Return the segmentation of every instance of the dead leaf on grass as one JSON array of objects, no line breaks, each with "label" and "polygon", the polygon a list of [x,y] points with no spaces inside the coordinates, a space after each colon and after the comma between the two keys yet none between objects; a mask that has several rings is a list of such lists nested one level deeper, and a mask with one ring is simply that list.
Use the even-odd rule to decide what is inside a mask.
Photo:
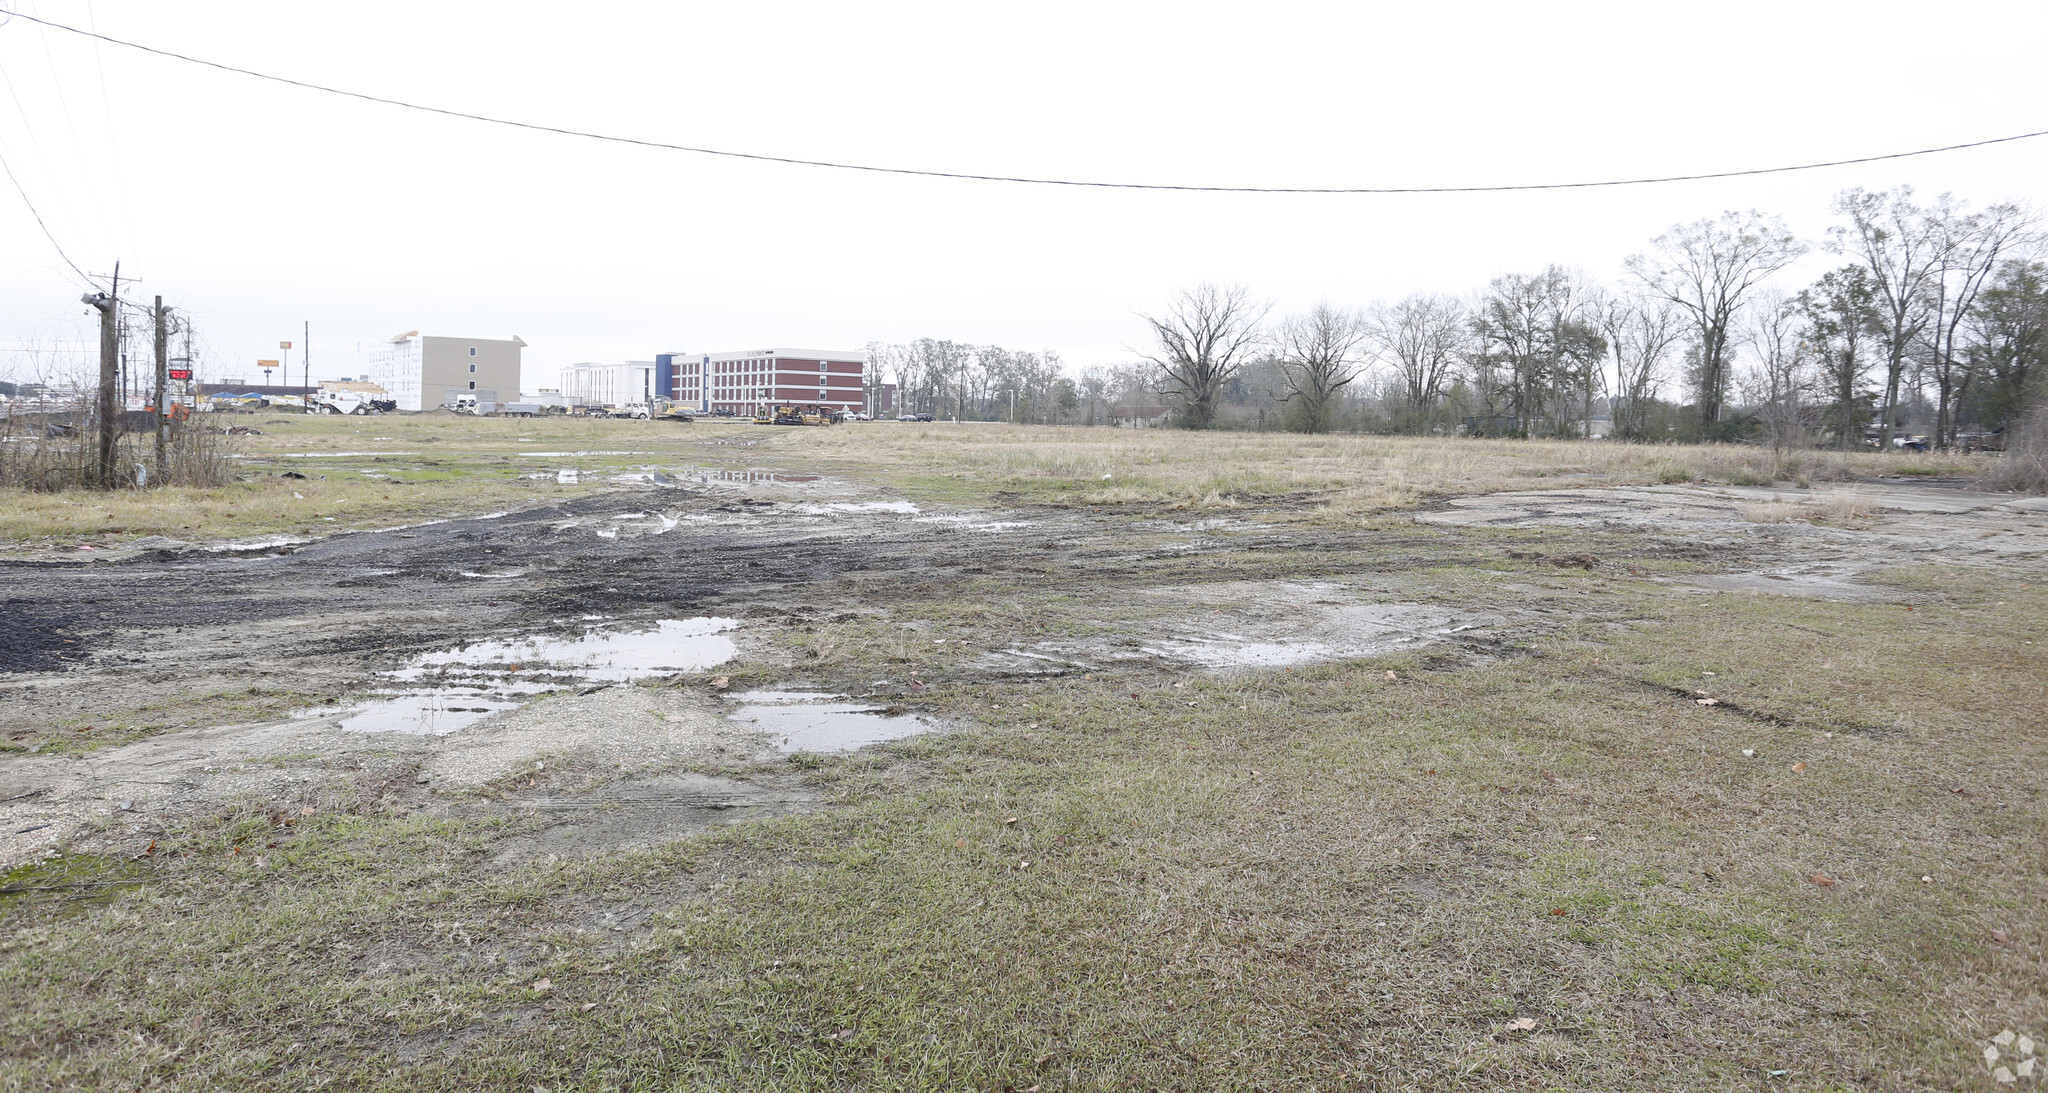
[{"label": "dead leaf on grass", "polygon": [[551,978],[546,977],[541,977],[534,981],[531,989],[537,993],[543,993],[551,990],[552,986]]},{"label": "dead leaf on grass", "polygon": [[1529,1017],[1522,1017],[1509,1022],[1506,1026],[1507,1031],[1533,1031],[1537,1026],[1537,1021]]},{"label": "dead leaf on grass", "polygon": [[1807,770],[1807,765],[1804,761],[1793,764],[1792,771],[1795,773],[1803,773]]},{"label": "dead leaf on grass", "polygon": [[1833,879],[1828,877],[1823,873],[1817,872],[1809,878],[1812,883],[1818,886],[1827,887],[1835,885],[1837,882]]},{"label": "dead leaf on grass", "polygon": [[2008,942],[2008,936],[2005,931],[1998,929],[1994,929],[1989,933],[1994,941],[2002,944]]}]

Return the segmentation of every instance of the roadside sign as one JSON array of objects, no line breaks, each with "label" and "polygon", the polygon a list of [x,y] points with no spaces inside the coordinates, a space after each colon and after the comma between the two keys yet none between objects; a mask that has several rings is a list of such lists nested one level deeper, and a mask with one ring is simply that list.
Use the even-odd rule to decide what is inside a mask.
[{"label": "roadside sign", "polygon": [[289,350],[293,347],[293,343],[290,341],[280,341],[280,350]]},{"label": "roadside sign", "polygon": [[279,367],[279,362],[276,360],[267,360],[259,359],[257,363],[258,367],[265,370],[270,370]]},{"label": "roadside sign", "polygon": [[167,376],[170,380],[179,381],[189,381],[192,376],[192,369],[167,369]]}]

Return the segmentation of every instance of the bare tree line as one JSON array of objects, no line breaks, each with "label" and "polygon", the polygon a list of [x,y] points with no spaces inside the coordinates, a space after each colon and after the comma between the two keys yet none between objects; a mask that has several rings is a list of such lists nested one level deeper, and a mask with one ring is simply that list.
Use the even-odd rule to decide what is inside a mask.
[{"label": "bare tree line", "polygon": [[1336,429],[1530,436],[1611,436],[1622,439],[1761,440],[1777,445],[1892,446],[1910,423],[1922,426],[1929,446],[1985,444],[2042,398],[2048,378],[2048,271],[2034,217],[2013,203],[1974,210],[1948,194],[1926,203],[1902,186],[1888,192],[1844,191],[1832,206],[1842,220],[1819,245],[1843,263],[1795,293],[1777,286],[1778,276],[1815,249],[1776,218],[1751,210],[1674,226],[1625,262],[1620,284],[1603,286],[1581,271],[1553,265],[1529,274],[1504,274],[1470,297],[1426,293],[1354,309],[1324,303],[1269,322],[1269,307],[1243,286],[1202,284],[1183,289],[1158,313],[1145,315],[1154,345],[1140,355],[1183,426],[1264,427],[1266,421],[1312,433]]}]

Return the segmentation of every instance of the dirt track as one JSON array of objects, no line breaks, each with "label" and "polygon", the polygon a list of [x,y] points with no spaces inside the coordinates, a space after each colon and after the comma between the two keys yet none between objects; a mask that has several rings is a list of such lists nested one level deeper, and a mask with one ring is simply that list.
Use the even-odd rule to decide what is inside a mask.
[{"label": "dirt track", "polygon": [[[1864,599],[1902,595],[1861,579],[1887,566],[1933,562],[2037,573],[2048,554],[2048,514],[2040,500],[1917,487],[1865,489],[1840,523],[1762,522],[1744,506],[1800,504],[1802,492],[1678,487],[1549,491],[1466,498],[1348,532],[1264,521],[1256,511],[1221,519],[1061,510],[942,512],[841,482],[761,479],[678,483],[614,492],[528,511],[292,544],[162,548],[79,563],[6,563],[8,635],[0,647],[0,721],[17,749],[0,756],[0,867],[67,843],[144,841],[171,813],[242,794],[300,807],[370,781],[398,807],[446,809],[483,786],[531,789],[521,807],[569,833],[532,837],[504,854],[599,850],[808,805],[819,795],[779,765],[771,724],[733,716],[739,703],[705,682],[723,672],[753,687],[795,688],[883,703],[973,679],[1101,670],[1168,672],[1267,667],[1415,649],[1454,659],[1508,656],[1525,638],[1586,617],[1571,586],[1545,577],[1500,584],[1496,602],[1474,603],[1431,572],[1516,559],[1587,580],[1651,580],[1678,596],[1726,592]],[[342,732],[343,719],[409,663],[489,637],[629,632],[661,620],[732,619],[730,657],[683,674],[650,673],[647,687],[570,671],[499,673],[484,690],[528,674],[457,733]],[[999,604],[1036,623],[944,627],[891,612],[903,604]],[[626,814],[590,828],[574,816],[623,801]]]}]

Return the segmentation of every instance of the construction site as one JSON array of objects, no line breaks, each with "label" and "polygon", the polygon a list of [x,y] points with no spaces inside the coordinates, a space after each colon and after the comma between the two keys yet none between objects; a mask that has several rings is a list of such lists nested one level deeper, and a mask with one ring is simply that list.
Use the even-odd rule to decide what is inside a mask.
[{"label": "construction site", "polygon": [[1429,442],[877,424],[795,429],[404,416],[263,418],[234,454],[246,481],[230,505],[19,515],[11,528],[0,656],[0,840],[10,1043],[6,1066],[20,1085],[399,1084],[639,1087],[695,1074],[709,1088],[770,1073],[853,1086],[1354,1088],[1365,1073],[1489,1075],[1503,1086],[1605,1088],[1619,1069],[1662,1087],[1748,1086],[1781,1069],[1809,1088],[1946,1087],[1980,1063],[1941,1048],[1978,997],[2039,988],[2043,663],[2048,500],[1972,488],[1962,456],[1809,463],[1766,485],[1724,451],[1462,441],[1456,475],[1479,492],[1438,489]]}]

